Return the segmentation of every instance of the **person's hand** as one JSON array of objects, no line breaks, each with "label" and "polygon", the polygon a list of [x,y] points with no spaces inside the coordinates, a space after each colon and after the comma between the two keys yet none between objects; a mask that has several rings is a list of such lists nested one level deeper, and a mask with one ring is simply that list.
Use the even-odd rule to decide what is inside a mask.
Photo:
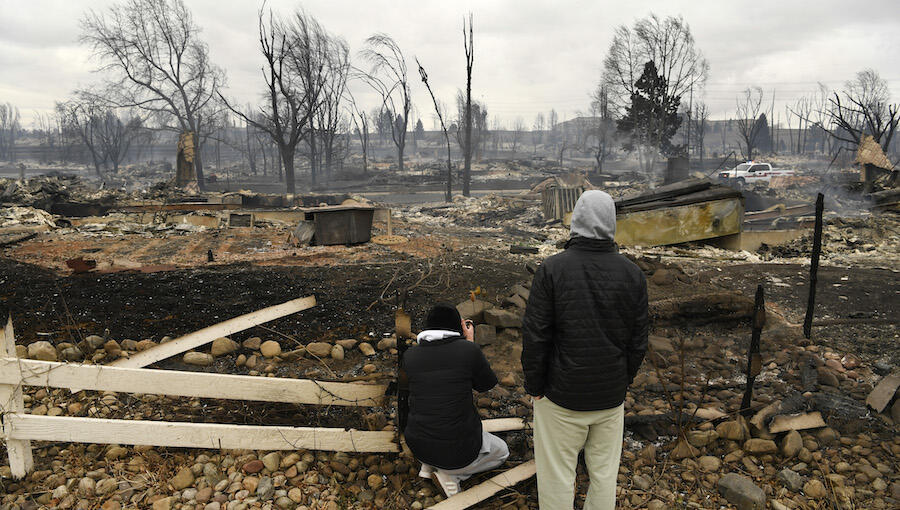
[{"label": "person's hand", "polygon": [[474,338],[475,330],[473,321],[464,318],[461,322],[463,332],[463,336],[469,341],[474,342]]},{"label": "person's hand", "polygon": [[531,395],[532,399],[535,401],[541,400],[543,397],[543,395]]}]

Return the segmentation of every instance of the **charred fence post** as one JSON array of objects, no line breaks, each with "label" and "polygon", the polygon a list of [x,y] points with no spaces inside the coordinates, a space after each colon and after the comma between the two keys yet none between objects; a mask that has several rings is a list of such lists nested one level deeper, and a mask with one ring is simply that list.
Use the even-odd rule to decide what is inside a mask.
[{"label": "charred fence post", "polygon": [[765,303],[763,286],[761,284],[757,286],[755,299],[754,312],[752,319],[752,334],[750,346],[748,352],[748,360],[746,374],[746,386],[741,405],[741,414],[745,416],[752,414],[751,405],[753,389],[753,385],[756,377],[761,371],[760,341],[761,337],[761,333],[766,321]]},{"label": "charred fence post", "polygon": [[819,193],[816,200],[814,236],[813,241],[813,248],[811,258],[809,295],[803,329],[805,338],[811,338],[811,332],[814,310],[818,268],[821,251],[823,223],[824,195]]}]

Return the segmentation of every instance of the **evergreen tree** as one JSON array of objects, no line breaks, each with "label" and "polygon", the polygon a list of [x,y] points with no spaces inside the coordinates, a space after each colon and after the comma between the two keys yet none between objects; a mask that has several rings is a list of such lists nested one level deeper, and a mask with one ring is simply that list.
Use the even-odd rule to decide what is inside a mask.
[{"label": "evergreen tree", "polygon": [[771,153],[773,150],[773,145],[770,130],[765,113],[761,113],[756,122],[753,130],[758,133],[757,138],[756,148],[759,153]]},{"label": "evergreen tree", "polygon": [[617,121],[617,129],[626,139],[622,146],[629,151],[638,150],[643,169],[648,172],[652,167],[658,154],[673,155],[683,151],[683,146],[673,146],[671,140],[680,126],[682,120],[677,112],[680,102],[680,96],[667,95],[667,83],[665,78],[658,74],[654,61],[648,61],[640,78],[635,83],[635,91],[631,96],[631,101],[623,117]]},{"label": "evergreen tree", "polygon": [[425,133],[423,124],[421,120],[422,119],[418,119],[415,126],[413,140],[415,146],[419,141],[424,139],[424,135]]}]

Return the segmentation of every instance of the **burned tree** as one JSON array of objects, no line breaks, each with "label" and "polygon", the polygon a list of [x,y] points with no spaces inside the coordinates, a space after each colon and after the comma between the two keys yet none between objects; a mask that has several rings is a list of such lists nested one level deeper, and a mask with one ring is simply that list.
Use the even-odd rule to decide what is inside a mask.
[{"label": "burned tree", "polygon": [[140,135],[144,127],[142,118],[132,113],[124,117],[113,110],[108,110],[103,116],[101,121],[100,140],[108,164],[112,165],[112,172],[117,175],[120,166],[127,156],[133,142]]},{"label": "burned tree", "polygon": [[535,118],[535,121],[532,128],[531,136],[533,147],[533,153],[536,154],[536,150],[537,146],[542,140],[543,132],[545,124],[545,119],[543,113],[538,113]]},{"label": "burned tree", "polygon": [[17,135],[21,128],[20,123],[20,115],[19,110],[10,103],[0,103],[0,159],[4,159],[8,161],[14,161],[15,157],[13,151]]},{"label": "burned tree", "polygon": [[111,7],[104,13],[91,10],[81,20],[82,35],[81,40],[92,48],[101,65],[100,69],[110,75],[109,97],[104,98],[116,106],[140,108],[158,117],[164,127],[173,131],[190,134],[195,149],[194,168],[199,188],[204,188],[203,168],[200,155],[201,143],[200,131],[208,108],[225,80],[223,71],[211,63],[207,46],[199,37],[200,28],[195,24],[191,13],[182,0],[127,0]]},{"label": "burned tree", "polygon": [[681,149],[672,145],[671,140],[680,126],[682,118],[677,113],[681,97],[669,95],[665,77],[658,73],[653,60],[645,64],[644,71],[635,85],[635,91],[632,95],[630,105],[626,108],[624,116],[617,121],[617,130],[627,138],[622,145],[625,150],[637,152],[642,168],[646,173],[652,171],[659,155],[672,155]]},{"label": "burned tree", "polygon": [[602,83],[592,96],[591,109],[591,118],[590,134],[595,142],[591,150],[595,160],[595,167],[598,172],[602,172],[604,162],[614,149],[615,124],[609,102],[609,94],[606,86]]},{"label": "burned tree", "polygon": [[524,119],[521,117],[516,117],[512,129],[511,144],[512,156],[515,157],[517,150],[519,144],[524,133],[527,129]]},{"label": "burned tree", "polygon": [[761,108],[763,97],[763,90],[759,87],[748,87],[736,101],[736,108],[737,126],[738,132],[743,142],[743,149],[745,159],[749,161],[753,159],[753,152],[758,146],[763,134],[763,124],[759,122],[761,113]]},{"label": "burned tree", "polygon": [[101,181],[104,177],[101,168],[106,159],[100,138],[101,120],[105,110],[89,96],[85,97],[82,93],[76,93],[75,97],[65,102],[56,103],[56,111],[63,120],[64,129],[68,132],[77,134],[79,140],[89,154],[97,176]]},{"label": "burned tree", "polygon": [[291,21],[285,21],[270,11],[266,20],[266,13],[260,10],[258,24],[260,49],[265,61],[263,71],[265,103],[254,116],[228,105],[230,109],[250,125],[267,134],[277,148],[280,161],[279,168],[283,168],[286,193],[296,193],[295,160],[297,146],[311,130],[311,119],[319,102],[323,85],[320,76],[325,63],[321,58],[320,47],[323,42],[324,32],[316,20],[299,11]]},{"label": "burned tree", "polygon": [[690,121],[692,124],[692,131],[694,135],[692,139],[692,143],[694,147],[694,153],[699,155],[699,165],[701,169],[703,168],[705,137],[708,128],[709,112],[708,106],[704,103],[698,103],[693,109],[690,116]]},{"label": "burned tree", "polygon": [[370,72],[366,76],[366,80],[381,98],[381,112],[388,112],[393,118],[388,122],[392,140],[397,149],[398,169],[401,173],[404,169],[404,153],[408,127],[409,113],[412,106],[405,57],[396,42],[386,34],[375,34],[367,39],[366,43],[368,47],[362,51],[362,57],[371,64]]},{"label": "burned tree", "polygon": [[428,82],[427,72],[418,60],[416,59],[420,76],[428,91],[432,98],[437,116],[440,122],[441,128],[445,139],[447,150],[447,171],[446,182],[445,201],[449,203],[452,198],[452,172],[451,145],[447,128],[444,122],[444,116]]},{"label": "burned tree", "polygon": [[325,64],[322,70],[322,80],[321,99],[317,108],[314,122],[317,132],[321,138],[321,148],[324,155],[324,174],[328,177],[332,171],[333,158],[337,155],[335,144],[339,134],[342,117],[341,106],[346,94],[350,68],[349,48],[343,39],[332,37],[326,37],[324,54]]},{"label": "burned tree", "polygon": [[463,36],[464,50],[466,58],[466,88],[464,117],[460,119],[464,126],[464,143],[463,147],[464,157],[464,164],[462,180],[462,190],[464,196],[470,196],[471,164],[473,150],[472,139],[473,117],[471,93],[471,82],[474,59],[473,20],[472,14],[470,12],[468,26],[468,34],[466,34],[466,25],[464,20],[463,29]]},{"label": "burned tree", "polygon": [[662,19],[653,13],[646,17],[635,21],[632,27],[622,25],[617,28],[605,59],[601,82],[606,86],[611,109],[618,114],[628,107],[637,88],[636,83],[643,73],[645,62],[654,61],[658,74],[666,81],[665,94],[672,97],[682,97],[692,89],[701,89],[704,85],[708,74],[709,66],[701,51],[695,47],[694,39],[689,26],[681,16]]},{"label": "burned tree", "polygon": [[367,113],[363,109],[359,108],[358,104],[348,88],[347,93],[349,101],[350,118],[353,123],[355,133],[360,143],[362,156],[363,170],[364,174],[368,174],[369,128],[370,130],[370,120]]},{"label": "burned tree", "polygon": [[873,68],[858,72],[855,79],[847,82],[842,93],[834,92],[826,104],[826,112],[831,122],[828,132],[836,140],[850,144],[854,148],[859,145],[864,135],[870,135],[887,152],[900,121],[900,103],[889,104],[890,95],[887,83]]}]

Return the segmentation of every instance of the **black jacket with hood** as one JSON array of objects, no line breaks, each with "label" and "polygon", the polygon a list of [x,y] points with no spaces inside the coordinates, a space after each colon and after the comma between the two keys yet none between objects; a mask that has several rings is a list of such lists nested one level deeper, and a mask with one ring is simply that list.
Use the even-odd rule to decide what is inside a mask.
[{"label": "black jacket with hood", "polygon": [[626,390],[636,374],[647,348],[648,326],[647,286],[644,274],[636,265],[619,253],[613,240],[615,231],[615,206],[609,195],[600,191],[586,191],[577,203],[572,216],[572,237],[563,252],[546,259],[536,272],[526,310],[523,327],[524,342],[522,356],[526,392],[531,395],[543,395],[562,407],[577,411],[593,411],[616,407],[624,401]]},{"label": "black jacket with hood", "polygon": [[409,379],[409,415],[404,432],[407,444],[417,459],[432,466],[444,469],[456,469],[464,467],[476,459],[482,446],[482,431],[481,420],[475,408],[472,391],[486,392],[497,384],[497,378],[478,345],[460,336],[450,336],[442,339],[420,342],[405,351],[401,363]]}]

